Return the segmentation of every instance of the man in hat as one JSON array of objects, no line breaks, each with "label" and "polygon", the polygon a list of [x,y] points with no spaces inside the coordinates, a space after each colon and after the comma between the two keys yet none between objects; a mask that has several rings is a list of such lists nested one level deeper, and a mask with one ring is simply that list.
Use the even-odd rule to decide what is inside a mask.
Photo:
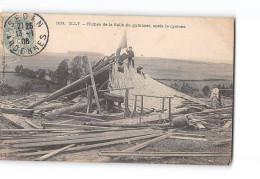
[{"label": "man in hat", "polygon": [[213,90],[212,88],[210,98],[212,102],[212,106],[215,110],[216,109],[220,101],[219,98],[219,89],[218,89],[216,84],[213,85]]},{"label": "man in hat", "polygon": [[128,69],[130,66],[132,62],[133,69],[134,67],[134,53],[131,46],[130,46],[128,51],[127,49],[128,59]]}]

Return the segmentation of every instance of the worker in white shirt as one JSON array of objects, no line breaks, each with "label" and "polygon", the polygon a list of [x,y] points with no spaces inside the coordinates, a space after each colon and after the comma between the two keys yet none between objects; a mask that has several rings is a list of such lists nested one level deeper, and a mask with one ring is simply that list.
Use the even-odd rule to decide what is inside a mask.
[{"label": "worker in white shirt", "polygon": [[218,89],[216,84],[213,85],[213,90],[212,88],[210,98],[212,102],[212,106],[215,110],[217,108],[219,103],[220,103],[219,96],[219,89]]}]

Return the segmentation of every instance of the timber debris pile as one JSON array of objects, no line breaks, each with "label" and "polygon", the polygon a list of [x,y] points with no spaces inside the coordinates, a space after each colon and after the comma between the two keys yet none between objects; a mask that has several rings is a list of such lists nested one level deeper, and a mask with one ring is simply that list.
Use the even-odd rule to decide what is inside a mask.
[{"label": "timber debris pile", "polygon": [[[35,160],[40,161],[44,160],[65,161],[114,162],[122,162],[173,163],[215,164],[230,163],[231,158],[232,138],[232,116],[233,108],[232,102],[216,109],[206,103],[175,90],[155,80],[143,71],[143,67],[135,67],[126,63],[132,60],[129,54],[105,56],[92,67],[88,62],[88,74],[60,89],[50,94],[36,93],[18,98],[14,96],[10,96],[9,100],[1,101],[0,154],[0,159],[19,160]],[[226,144],[231,147],[223,148]],[[190,159],[194,162],[186,162]]]},{"label": "timber debris pile", "polygon": [[[210,145],[217,149],[223,145],[229,145],[232,141],[232,132],[222,140],[217,139],[213,140],[200,133],[214,133],[232,130],[232,106],[225,106],[213,110],[209,105],[174,90],[154,80],[146,74],[145,76],[134,71],[132,67],[128,68],[124,60],[129,57],[124,53],[117,59],[119,63],[115,63],[116,56],[111,56],[101,60],[91,68],[89,74],[49,95],[39,94],[34,94],[17,99],[2,101],[1,110],[1,120],[5,121],[0,130],[1,149],[1,158],[29,160],[51,160],[56,157],[60,160],[80,161],[80,159],[58,158],[62,155],[84,153],[80,158],[85,161],[98,162],[118,161],[123,158],[131,157],[138,158],[165,158],[205,157],[211,158],[222,157],[230,158],[230,151],[180,151],[163,151],[153,151],[141,150],[164,140],[170,140],[172,145],[177,145],[176,141],[193,141]],[[95,154],[88,155],[83,152],[95,151]]]}]

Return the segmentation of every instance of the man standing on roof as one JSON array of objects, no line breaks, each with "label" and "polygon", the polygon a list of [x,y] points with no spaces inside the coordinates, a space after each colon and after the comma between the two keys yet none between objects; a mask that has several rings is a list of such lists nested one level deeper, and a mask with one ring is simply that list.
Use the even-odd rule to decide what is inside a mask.
[{"label": "man standing on roof", "polygon": [[219,98],[219,89],[218,89],[216,84],[214,84],[213,86],[213,90],[212,88],[210,98],[212,101],[212,106],[215,110],[216,109],[220,101]]},{"label": "man standing on roof", "polygon": [[130,46],[128,51],[127,49],[128,61],[128,69],[130,66],[132,62],[133,69],[134,67],[134,53],[131,46]]}]

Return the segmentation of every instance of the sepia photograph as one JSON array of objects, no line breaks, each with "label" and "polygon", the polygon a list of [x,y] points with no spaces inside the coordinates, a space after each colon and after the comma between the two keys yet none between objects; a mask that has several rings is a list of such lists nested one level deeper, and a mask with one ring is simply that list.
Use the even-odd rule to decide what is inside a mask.
[{"label": "sepia photograph", "polygon": [[228,17],[188,17],[144,16],[82,15],[70,14],[15,13],[0,13],[0,22],[0,68],[0,159],[20,161],[49,161],[111,163],[127,163],[205,165],[230,165],[232,161],[233,142],[234,80],[234,63],[235,19]]}]

